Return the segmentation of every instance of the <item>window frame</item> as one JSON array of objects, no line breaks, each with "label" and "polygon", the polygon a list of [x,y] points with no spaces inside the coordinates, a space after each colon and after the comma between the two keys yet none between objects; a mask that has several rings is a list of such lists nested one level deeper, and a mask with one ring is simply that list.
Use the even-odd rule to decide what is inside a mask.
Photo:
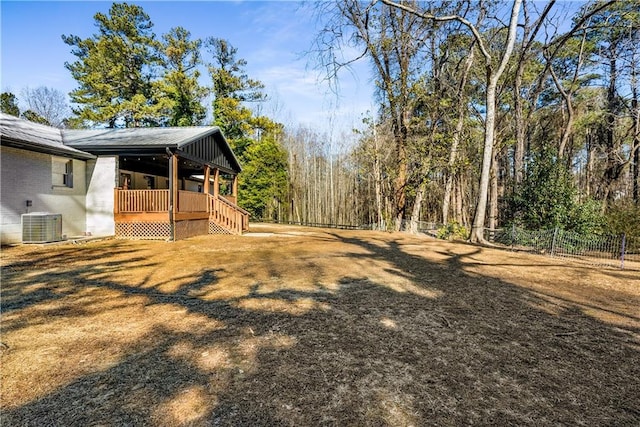
[{"label": "window frame", "polygon": [[52,187],[57,188],[74,188],[73,175],[73,159],[66,158],[62,157],[57,157],[53,156],[52,159],[52,167],[51,171],[52,177]]}]

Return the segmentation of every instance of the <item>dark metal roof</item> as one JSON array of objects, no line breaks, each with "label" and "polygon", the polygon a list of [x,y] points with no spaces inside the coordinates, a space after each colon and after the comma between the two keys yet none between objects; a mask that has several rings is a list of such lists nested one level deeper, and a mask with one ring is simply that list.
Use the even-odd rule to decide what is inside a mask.
[{"label": "dark metal roof", "polygon": [[92,154],[67,146],[63,144],[62,130],[54,127],[39,124],[18,118],[4,113],[0,113],[0,139],[1,145],[49,154],[80,159],[91,159],[96,157]]},{"label": "dark metal roof", "polygon": [[95,129],[89,130],[59,129],[31,122],[6,114],[0,113],[0,128],[2,145],[80,159],[93,159],[95,155],[106,154],[126,156],[139,155],[164,155],[168,149],[182,157],[201,164],[207,164],[226,173],[236,174],[241,172],[241,166],[219,128],[215,127],[132,128],[120,129]]},{"label": "dark metal roof", "polygon": [[219,131],[218,127],[172,127],[170,128],[133,128],[113,129],[69,130],[64,132],[63,136],[65,144],[72,146],[90,148],[94,149],[120,147],[178,147],[215,131]]},{"label": "dark metal roof", "polygon": [[218,127],[175,127],[173,128],[138,128],[116,129],[82,130],[64,130],[63,135],[64,144],[95,154],[141,155],[164,154],[168,148],[182,157],[214,167],[228,173],[236,174],[241,171],[241,167],[233,152]]}]

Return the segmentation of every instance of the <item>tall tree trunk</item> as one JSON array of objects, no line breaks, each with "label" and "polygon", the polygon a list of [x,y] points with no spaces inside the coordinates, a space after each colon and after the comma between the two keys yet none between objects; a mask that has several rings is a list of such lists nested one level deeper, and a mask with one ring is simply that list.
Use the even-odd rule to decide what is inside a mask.
[{"label": "tall tree trunk", "polygon": [[453,183],[455,179],[452,171],[449,171],[447,175],[445,186],[443,201],[442,212],[442,220],[443,224],[447,224],[449,221],[448,212],[449,214],[450,205],[452,198]]},{"label": "tall tree trunk", "polygon": [[442,213],[443,223],[447,225],[452,189],[456,173],[455,166],[457,160],[459,144],[461,140],[465,116],[466,118],[467,107],[465,101],[464,91],[466,83],[474,58],[474,45],[472,44],[470,48],[469,53],[465,61],[464,67],[457,93],[458,105],[458,116],[454,132],[452,138],[452,143],[449,156],[443,202]]},{"label": "tall tree trunk", "polygon": [[496,150],[494,150],[491,164],[490,181],[490,198],[489,221],[489,229],[493,230],[497,228],[498,206],[498,163]]},{"label": "tall tree trunk", "polygon": [[567,109],[567,119],[560,142],[558,148],[558,157],[563,158],[567,149],[567,145],[569,144],[573,128],[574,120],[575,115],[572,103],[569,99],[566,103]]},{"label": "tall tree trunk", "polygon": [[638,79],[637,75],[638,71],[638,64],[636,60],[635,51],[632,57],[631,80],[632,99],[631,102],[631,111],[633,122],[633,134],[632,145],[631,147],[633,152],[632,161],[632,169],[631,173],[632,177],[632,187],[633,201],[636,206],[640,206],[640,106],[638,98]]},{"label": "tall tree trunk", "polygon": [[395,231],[399,231],[402,229],[403,221],[405,218],[407,208],[406,203],[406,195],[408,175],[408,162],[407,149],[408,129],[407,125],[410,114],[407,103],[403,103],[395,106],[403,108],[397,114],[394,120],[395,122],[393,126],[396,152],[396,160],[398,164],[397,168],[398,174],[394,183],[395,221]]},{"label": "tall tree trunk", "polygon": [[623,170],[623,165],[619,162],[617,154],[615,135],[615,131],[617,107],[616,87],[617,83],[617,59],[615,54],[616,48],[613,42],[610,46],[609,68],[610,78],[607,93],[607,104],[605,134],[605,147],[606,163],[600,193],[603,203],[603,209],[606,209],[614,197],[613,186],[618,179]]},{"label": "tall tree trunk", "polygon": [[585,179],[586,195],[590,197],[593,193],[592,184],[593,174],[594,160],[594,156],[593,149],[594,151],[593,137],[591,129],[586,129],[586,136],[587,162],[586,166]]},{"label": "tall tree trunk", "polygon": [[464,195],[463,176],[458,175],[455,182],[456,189],[455,190],[456,196],[455,207],[454,209],[456,221],[459,224],[468,225],[467,217],[463,208],[464,204]]},{"label": "tall tree trunk", "polygon": [[420,218],[421,209],[426,188],[427,184],[427,179],[424,179],[420,184],[416,194],[411,216],[410,225],[410,232],[414,234],[418,233],[418,226]]},{"label": "tall tree trunk", "polygon": [[379,142],[374,122],[373,134],[374,142],[374,182],[376,206],[376,218],[378,229],[386,229],[384,223],[383,206],[382,183],[381,162],[380,155]]},{"label": "tall tree trunk", "polygon": [[476,208],[470,238],[473,243],[485,242],[483,230],[484,232],[490,172],[495,135],[496,94],[498,81],[505,69],[514,47],[519,13],[522,0],[514,0],[509,28],[509,33],[500,66],[497,71],[493,72],[491,66],[491,56],[487,58],[486,112],[483,159],[481,171],[480,183]]},{"label": "tall tree trunk", "polygon": [[406,186],[408,173],[407,150],[404,141],[402,142],[397,142],[396,150],[398,166],[398,175],[395,181],[395,186],[394,190],[395,196],[395,230],[397,231],[401,230],[406,211]]},{"label": "tall tree trunk", "polygon": [[632,100],[634,119],[633,129],[634,135],[632,145],[633,154],[632,171],[632,187],[633,201],[636,205],[640,205],[640,110],[638,105],[637,90],[634,90],[634,99]]},{"label": "tall tree trunk", "polygon": [[633,159],[633,169],[632,173],[633,185],[633,200],[636,206],[640,206],[640,142],[637,135],[634,142],[635,149]]},{"label": "tall tree trunk", "polygon": [[486,116],[483,152],[480,182],[476,208],[470,237],[472,242],[485,242],[483,231],[485,226],[486,211],[490,181],[490,175],[493,152],[495,125],[495,102],[497,81],[493,79],[490,72],[488,77],[489,83],[487,87],[486,100]]},{"label": "tall tree trunk", "polygon": [[522,83],[524,71],[524,61],[521,61],[518,66],[516,73],[514,84],[515,91],[514,98],[515,138],[516,136],[516,141],[514,151],[514,182],[516,189],[522,183],[524,174],[524,158],[525,150],[526,128],[526,123],[524,119],[523,102],[520,94],[520,90],[522,87]]}]

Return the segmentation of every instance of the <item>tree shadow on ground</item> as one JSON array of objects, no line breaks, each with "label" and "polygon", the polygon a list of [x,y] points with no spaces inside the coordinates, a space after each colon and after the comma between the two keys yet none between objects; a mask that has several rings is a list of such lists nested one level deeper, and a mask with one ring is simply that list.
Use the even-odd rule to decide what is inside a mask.
[{"label": "tree shadow on ground", "polygon": [[[317,284],[315,291],[286,288],[267,292],[257,279],[245,296],[206,300],[206,290],[220,286],[219,276],[234,273],[222,268],[205,268],[174,292],[162,292],[152,283],[120,283],[107,258],[90,268],[80,267],[70,273],[76,277],[75,288],[64,294],[66,298],[86,288],[107,290],[119,307],[132,299],[158,315],[178,308],[185,313],[153,325],[122,350],[112,364],[88,373],[27,402],[3,411],[2,420],[5,425],[263,425],[537,425],[639,425],[640,357],[637,328],[619,328],[598,320],[570,301],[555,303],[536,293],[498,279],[465,272],[480,250],[470,247],[468,254],[446,253],[443,262],[432,262],[405,250],[397,241],[377,242],[351,234],[333,234],[330,238],[355,248],[345,263],[380,262],[403,286],[391,286],[353,271],[339,279],[334,289]],[[52,296],[44,291],[38,299],[21,304],[19,295],[13,297],[14,311],[39,305]],[[69,317],[84,317],[102,306],[70,313]],[[114,275],[110,281],[94,273],[102,268]],[[154,263],[135,256],[128,266]],[[39,280],[56,279],[44,270]],[[279,274],[273,266],[266,266],[272,276]],[[278,278],[286,282],[296,276]]]},{"label": "tree shadow on ground", "polygon": [[[52,246],[36,247],[27,259],[5,263],[2,264],[2,281],[6,284],[2,288],[2,312],[5,314],[14,310],[19,310],[31,307],[43,302],[50,302],[54,300],[59,300],[76,292],[77,288],[76,284],[71,282],[73,278],[86,276],[99,270],[107,274],[116,272],[127,266],[147,261],[138,254],[134,248],[128,247],[121,242],[114,241],[106,254],[102,248],[79,246],[53,247]],[[78,263],[100,260],[106,256],[110,257],[119,256],[128,256],[126,262],[98,262],[94,265],[85,265],[81,268],[74,268],[71,272],[67,265],[71,258]]]}]

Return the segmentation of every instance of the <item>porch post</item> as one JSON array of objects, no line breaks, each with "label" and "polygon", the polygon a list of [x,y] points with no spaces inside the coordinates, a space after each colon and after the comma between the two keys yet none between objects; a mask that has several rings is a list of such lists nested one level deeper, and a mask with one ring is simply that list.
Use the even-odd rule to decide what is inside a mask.
[{"label": "porch post", "polygon": [[232,191],[232,195],[236,202],[237,204],[238,188],[238,175],[235,175],[233,178]]},{"label": "porch post", "polygon": [[213,188],[214,194],[213,192],[214,198],[216,198],[217,199],[219,195],[219,169],[215,168],[214,171],[214,190]]},{"label": "porch post", "polygon": [[203,190],[204,194],[210,194],[210,167],[209,165],[205,165],[204,173],[204,177]]},{"label": "porch post", "polygon": [[171,210],[170,214],[171,216],[169,221],[173,223],[175,220],[176,214],[179,210],[178,201],[178,156],[174,153],[170,158],[169,170],[170,174],[169,180],[170,202]]}]

